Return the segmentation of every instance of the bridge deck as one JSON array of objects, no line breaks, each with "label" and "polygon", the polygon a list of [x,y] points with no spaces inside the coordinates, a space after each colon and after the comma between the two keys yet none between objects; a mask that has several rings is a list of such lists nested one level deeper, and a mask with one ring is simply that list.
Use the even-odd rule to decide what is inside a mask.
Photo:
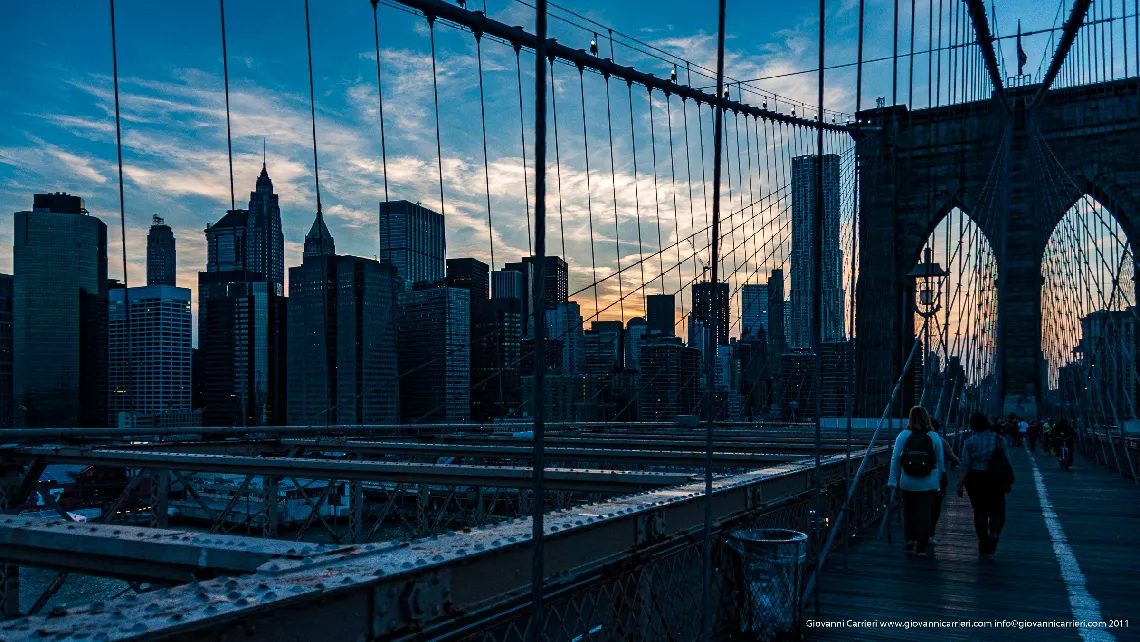
[{"label": "bridge deck", "polygon": [[[892,543],[875,541],[876,532],[866,532],[853,542],[846,569],[839,550],[830,561],[821,584],[821,620],[942,621],[1072,621],[1097,612],[1097,620],[1131,620],[1129,627],[1100,632],[1086,631],[1088,640],[1140,640],[1140,491],[1133,483],[1079,458],[1070,472],[1060,472],[1055,459],[1038,453],[1031,463],[1029,453],[1015,449],[1013,460],[1017,481],[1007,500],[1007,523],[995,558],[979,559],[968,498],[957,498],[952,480],[937,535],[938,543],[933,560],[903,554],[901,524],[891,517]],[[1079,640],[1078,630],[938,628],[906,631],[902,629],[808,628],[808,640],[912,640],[933,637],[944,640]],[[1041,496],[1043,490],[1057,520],[1048,520]],[[809,606],[808,620],[816,618]]]}]

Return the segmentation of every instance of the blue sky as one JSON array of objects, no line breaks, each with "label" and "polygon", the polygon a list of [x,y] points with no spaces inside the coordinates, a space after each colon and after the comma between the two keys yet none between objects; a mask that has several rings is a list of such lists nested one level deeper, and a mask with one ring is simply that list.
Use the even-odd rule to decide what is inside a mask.
[{"label": "blue sky", "polygon": [[[128,257],[131,283],[144,281],[145,231],[153,214],[165,217],[178,238],[179,285],[193,288],[205,261],[204,226],[220,217],[230,204],[218,7],[215,2],[167,3],[121,0],[116,4],[123,130]],[[104,2],[19,1],[0,4],[0,59],[4,60],[0,100],[0,213],[28,209],[34,191],[66,191],[86,197],[88,208],[109,225],[111,277],[121,278],[108,7]],[[301,243],[315,213],[303,2],[230,0],[227,11],[235,183],[238,207],[243,207],[260,167],[263,138],[266,142],[268,169],[282,202],[287,267],[300,263]],[[376,204],[383,196],[372,11],[366,0],[311,3],[322,201],[339,252],[368,256],[376,254]],[[603,80],[588,73],[585,79],[591,186],[587,203],[578,74],[570,67],[555,67],[567,253],[572,266],[572,290],[592,280],[588,210],[594,208],[599,277],[615,269],[619,255],[627,266],[637,252],[635,215],[651,216],[671,195],[667,187],[653,204],[649,106],[644,89],[634,88],[632,128],[625,85],[611,84],[616,157],[612,170],[619,194],[616,207],[612,200]],[[428,30],[424,20],[384,5],[379,10],[390,196],[439,205]],[[449,256],[489,257],[475,45],[471,35],[440,25],[436,31]],[[515,53],[499,43],[485,42],[483,52],[488,114],[488,143],[496,267],[527,252],[526,209],[534,184],[523,182]],[[744,80],[816,67],[816,4],[729,1],[727,74]],[[714,2],[577,0],[571,8],[584,16],[706,67],[714,66],[716,17]],[[857,1],[828,1],[828,63],[855,61]],[[1052,26],[1057,5],[1023,1],[998,4],[999,33],[1013,33],[1020,13],[1026,30]],[[893,2],[868,1],[866,59],[890,54]],[[758,82],[766,90],[814,103],[816,76],[804,74]],[[854,68],[828,74],[828,107],[849,112],[854,108]],[[664,98],[654,96],[658,181],[669,173]],[[532,11],[518,1],[488,0],[491,17],[532,28]],[[890,63],[867,66],[863,104],[890,93]],[[531,116],[533,58],[522,53],[529,180],[533,180]],[[617,61],[665,77],[671,66],[617,46]],[[586,48],[592,34],[554,19],[551,35],[571,46]],[[696,131],[696,110],[674,99],[670,104],[677,143],[682,114]],[[0,270],[11,271],[11,223],[0,224]],[[1036,70],[1046,41],[1042,36],[1025,39],[1030,72]],[[620,211],[621,252],[612,249],[613,210]],[[925,103],[925,58],[918,58],[915,85]],[[632,169],[634,134],[637,138],[637,181]],[[683,221],[665,235],[688,234]],[[559,252],[561,233],[553,231],[552,252]],[[915,13],[921,27],[927,18],[926,4]],[[618,289],[609,283],[602,298],[610,301]],[[1002,47],[1013,66],[1012,40]],[[908,24],[909,3],[903,4],[902,23]],[[610,55],[603,31],[602,56]],[[924,26],[915,48],[923,49]],[[677,182],[678,194],[692,186]]]}]

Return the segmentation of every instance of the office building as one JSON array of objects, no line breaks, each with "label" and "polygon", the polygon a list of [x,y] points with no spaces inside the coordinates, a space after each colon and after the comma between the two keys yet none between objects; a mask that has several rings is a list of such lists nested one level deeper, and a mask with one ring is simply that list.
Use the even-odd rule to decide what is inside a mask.
[{"label": "office building", "polygon": [[[813,225],[817,215],[816,187],[818,162],[816,156],[793,157],[792,176],[792,247],[790,256],[791,274],[791,324],[788,330],[789,345],[798,348],[811,348],[813,297],[815,289],[813,280],[817,261],[813,249]],[[840,220],[840,160],[838,154],[823,155],[821,263],[822,267],[819,287],[822,293],[822,342],[837,342],[845,340],[842,277],[842,255],[839,236]]]},{"label": "office building", "polygon": [[640,367],[640,355],[641,347],[647,335],[647,331],[648,327],[645,319],[641,317],[634,317],[627,322],[624,341],[625,369],[630,370],[638,370]]},{"label": "office building", "polygon": [[16,427],[105,427],[107,423],[107,225],[87,212],[82,198],[58,193],[34,195],[32,211],[14,213],[13,337],[13,392]]},{"label": "office building", "polygon": [[1131,419],[1135,417],[1137,399],[1137,343],[1137,306],[1132,306],[1123,310],[1098,310],[1081,318],[1081,336],[1075,352],[1084,369],[1084,393],[1082,402],[1088,404],[1092,412],[1098,414],[1101,420]]},{"label": "office building", "polygon": [[584,346],[584,373],[594,375],[611,375],[618,369],[620,349],[620,335],[607,331],[594,328],[584,332],[583,336]]},{"label": "office building", "polygon": [[264,163],[256,182],[255,191],[251,192],[247,210],[231,210],[215,224],[207,227],[207,272],[249,272],[260,276],[260,280],[278,284],[284,284],[284,245],[278,196],[273,191],[273,185]]},{"label": "office building", "polygon": [[547,369],[565,374],[582,374],[585,370],[585,355],[583,322],[579,306],[576,302],[569,301],[546,311],[547,329],[550,350],[560,347],[557,362],[551,359],[547,359]]},{"label": "office building", "polygon": [[472,321],[474,328],[473,334],[480,339],[471,345],[472,355],[471,393],[472,417],[474,421],[487,421],[497,418],[518,416],[520,409],[520,382],[522,359],[522,313],[521,300],[513,297],[491,299],[487,304],[481,317]]},{"label": "office building", "polygon": [[768,375],[774,375],[779,369],[779,357],[787,350],[786,323],[788,309],[785,303],[784,273],[782,269],[771,270],[767,283],[768,307],[768,316],[769,324],[767,328],[768,353],[770,366]]},{"label": "office building", "polygon": [[406,423],[451,423],[466,422],[470,417],[471,408],[470,329],[470,294],[466,289],[439,285],[425,286],[398,294],[398,360],[400,376],[400,420]]},{"label": "office building", "polygon": [[139,414],[153,417],[166,412],[189,412],[191,408],[192,336],[191,295],[190,289],[164,285],[150,285],[141,287],[117,288],[109,290],[109,333],[108,426],[120,425],[120,414]]},{"label": "office building", "polygon": [[491,299],[499,299],[514,298],[521,302],[525,302],[525,295],[526,287],[523,273],[516,270],[501,269],[491,273]]},{"label": "office building", "polygon": [[[568,268],[567,263],[557,256],[545,256],[544,295],[545,306],[548,311],[568,301]],[[524,277],[524,300],[528,317],[532,317],[533,295],[535,260],[534,256],[528,256],[517,262],[505,264],[504,269],[516,271],[522,273]],[[525,331],[529,334],[534,333],[527,320]]]},{"label": "office building", "polygon": [[647,295],[647,331],[648,335],[672,336],[676,335],[676,311],[674,295]]},{"label": "office building", "polygon": [[399,421],[395,306],[399,280],[394,267],[371,259],[336,255],[333,239],[319,214],[306,239],[302,265],[289,269],[289,297],[287,335],[288,423],[292,425],[350,425],[395,423]]},{"label": "office building", "polygon": [[176,286],[176,258],[175,239],[170,226],[166,225],[163,218],[154,215],[147,237],[147,286],[159,285]]},{"label": "office building", "polygon": [[768,314],[769,306],[768,283],[755,284],[746,282],[741,289],[741,337],[760,336],[761,332],[766,334],[769,329],[769,319]]},{"label": "office building", "polygon": [[[544,420],[549,423],[568,422],[584,422],[597,420],[591,400],[596,394],[596,377],[581,374],[546,373],[544,377]],[[522,377],[522,410],[528,416],[534,416],[533,394],[535,386],[534,375],[527,374]]]},{"label": "office building", "polygon": [[14,283],[12,275],[0,274],[0,428],[9,428],[13,426],[14,418],[13,393],[13,328],[14,318],[13,309]]},{"label": "office building", "polygon": [[[729,323],[729,283],[721,282],[716,284],[716,296],[712,296],[713,288],[711,282],[703,282],[692,285],[692,320],[715,328],[716,336],[716,344],[721,345],[728,345]],[[716,322],[709,322],[710,308],[710,302],[713,298],[713,313]],[[694,341],[690,333],[690,345]]]},{"label": "office building", "polygon": [[529,284],[533,282],[532,263],[513,263],[518,269],[504,269],[494,272],[492,276],[492,298],[517,298],[521,304],[523,327],[523,336],[532,336],[532,330],[533,315],[531,309],[533,305],[532,298],[529,294]]},{"label": "office building", "polygon": [[285,420],[287,387],[287,300],[281,293],[281,285],[264,281],[249,281],[247,272],[199,272],[199,348],[201,367],[203,423],[213,426],[257,426],[282,424]]},{"label": "office building", "polygon": [[445,278],[445,261],[446,249],[444,216],[420,205],[403,200],[379,203],[379,258],[381,262],[393,264],[402,278],[409,284],[438,281]]},{"label": "office building", "polygon": [[473,258],[446,259],[446,281],[447,285],[468,290],[470,294],[470,313],[473,320],[481,316],[489,299],[489,268],[487,264]]},{"label": "office building", "polygon": [[699,350],[684,345],[678,337],[651,338],[642,346],[641,355],[639,410],[639,419],[643,421],[672,421],[676,416],[700,414],[699,405],[700,401],[701,357]]},{"label": "office building", "polygon": [[198,342],[201,368],[203,421],[209,425],[259,426],[284,423],[286,416],[287,379],[286,374],[287,326],[287,306],[284,290],[284,246],[278,197],[264,163],[246,209],[229,210],[218,222],[207,227],[207,270],[199,273]]}]

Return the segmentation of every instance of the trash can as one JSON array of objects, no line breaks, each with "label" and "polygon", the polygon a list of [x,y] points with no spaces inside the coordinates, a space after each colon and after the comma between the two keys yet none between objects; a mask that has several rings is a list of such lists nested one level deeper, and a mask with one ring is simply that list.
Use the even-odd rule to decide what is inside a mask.
[{"label": "trash can", "polygon": [[800,616],[800,593],[807,550],[807,535],[801,532],[784,529],[744,529],[730,532],[727,543],[729,548],[736,553],[739,562],[740,594],[740,630],[760,640],[773,640],[782,634],[790,632],[798,627]]}]

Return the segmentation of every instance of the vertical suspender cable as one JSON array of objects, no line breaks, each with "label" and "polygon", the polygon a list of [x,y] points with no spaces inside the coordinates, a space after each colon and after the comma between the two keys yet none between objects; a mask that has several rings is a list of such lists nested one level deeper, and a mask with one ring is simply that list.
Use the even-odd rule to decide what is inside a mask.
[{"label": "vertical suspender cable", "polygon": [[[381,74],[377,11],[378,0],[371,0],[373,11],[375,44],[378,90],[381,147],[384,193],[384,201],[386,208],[389,202],[389,190],[387,174],[386,146],[383,96]],[[388,242],[387,253],[388,261],[391,262],[391,243],[390,216],[385,210],[385,220]]]},{"label": "vertical suspender cable", "polygon": [[[824,131],[823,126],[825,42],[825,0],[819,0],[818,101],[816,139],[815,218],[812,234],[813,272],[813,309],[812,346],[815,353],[814,366],[815,409],[815,470],[813,488],[815,514],[812,523],[816,564],[818,569],[821,542],[820,522],[822,518],[821,461],[822,437],[821,433],[822,389],[822,273],[824,266],[822,251],[822,239],[824,208],[824,165]],[[813,601],[816,615],[820,614],[819,587],[820,583],[817,579],[814,585]]]},{"label": "vertical suspender cable", "polygon": [[557,114],[556,99],[556,91],[554,75],[554,59],[552,56],[549,61],[551,102],[555,148],[556,172],[558,191],[559,223],[560,227],[561,251],[562,260],[566,261],[565,233],[564,226],[561,176],[560,161],[560,153]]},{"label": "vertical suspender cable", "polygon": [[716,77],[714,143],[713,194],[710,251],[710,281],[705,328],[706,394],[705,403],[706,443],[704,479],[705,484],[703,548],[703,597],[702,624],[703,638],[707,641],[711,640],[713,626],[712,599],[712,485],[713,447],[713,395],[715,376],[719,296],[717,297],[721,168],[722,154],[725,28],[726,0],[718,0],[717,68]]},{"label": "vertical suspender cable", "polygon": [[221,21],[221,35],[223,54],[223,64],[225,97],[227,132],[227,141],[229,168],[229,178],[231,197],[231,210],[236,209],[236,203],[234,183],[232,155],[232,142],[230,108],[228,77],[228,62],[227,47],[225,27],[225,19],[224,0],[219,0]]},{"label": "vertical suspender cable", "polygon": [[432,64],[435,129],[437,145],[437,161],[440,195],[440,214],[445,215],[445,207],[443,181],[441,141],[439,115],[438,87],[436,54],[434,29],[435,19],[433,15],[428,14],[426,17],[429,25],[430,44],[431,48]]},{"label": "vertical suspender cable", "polygon": [[116,38],[114,0],[110,0],[110,12],[113,70],[113,79],[115,104],[116,148],[117,153],[122,253],[125,332],[127,339],[126,351],[128,408],[133,411],[134,406],[133,399],[134,382],[133,369],[133,343],[132,336],[127,263],[127,254],[125,228],[125,210],[121,133],[121,124],[117,64],[117,42]]},{"label": "vertical suspender cable", "polygon": [[489,165],[486,126],[486,117],[483,68],[481,50],[481,44],[482,32],[474,32],[477,46],[477,60],[479,80],[479,88],[481,115],[482,138],[484,161],[485,186],[487,213],[490,259],[491,263],[490,268],[492,272],[495,268],[491,199],[489,183]]},{"label": "vertical suspender cable", "polygon": [[[544,490],[544,426],[545,314],[536,314],[534,326],[535,347],[534,364],[534,446],[533,465],[534,493],[532,531],[533,548],[532,567],[532,618],[526,639],[533,641],[542,640],[542,608],[544,569],[543,524]],[[545,198],[546,150],[546,0],[536,0],[535,104],[535,138],[534,142],[535,160],[535,261],[533,295],[533,305],[537,311],[545,302],[546,241]]]},{"label": "vertical suspender cable", "polygon": [[310,99],[314,168],[315,187],[317,206],[317,215],[321,216],[322,209],[319,182],[319,169],[317,153],[316,133],[315,124],[315,104],[311,49],[311,40],[309,14],[309,5],[308,0],[305,1],[306,34],[307,40],[308,68],[310,91]]},{"label": "vertical suspender cable", "polygon": [[522,156],[523,172],[524,196],[526,205],[526,209],[528,232],[528,251],[533,251],[532,244],[531,213],[530,205],[529,188],[527,182],[527,172],[525,138],[525,121],[523,103],[523,97],[521,75],[521,45],[515,44],[517,80],[518,82],[520,125],[521,151]]}]

